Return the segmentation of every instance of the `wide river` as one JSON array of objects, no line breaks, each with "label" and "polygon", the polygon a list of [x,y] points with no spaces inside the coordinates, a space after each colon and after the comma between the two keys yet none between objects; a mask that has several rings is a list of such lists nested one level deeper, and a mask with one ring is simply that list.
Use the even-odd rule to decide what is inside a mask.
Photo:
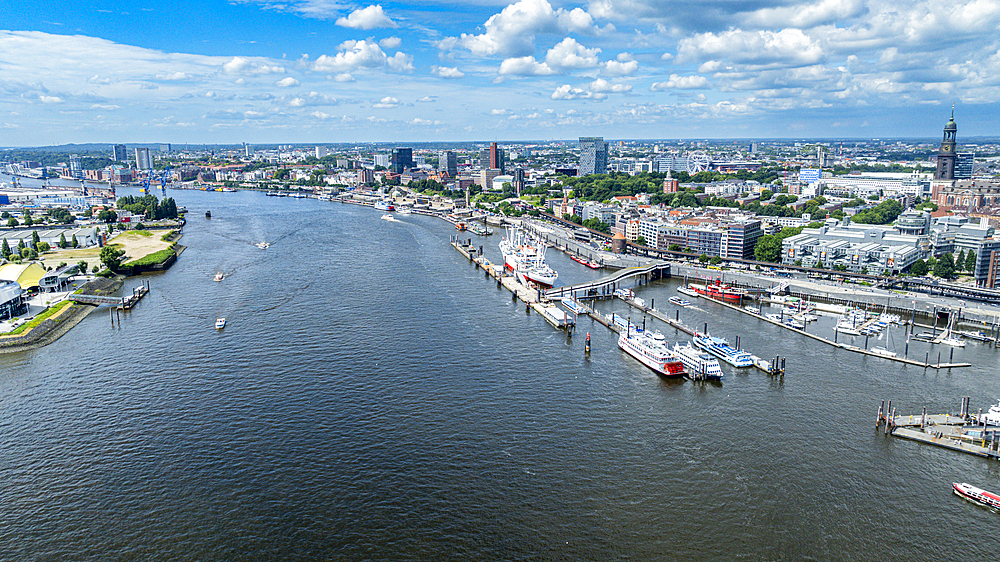
[{"label": "wide river", "polygon": [[[618,349],[608,329],[584,319],[569,339],[489,280],[447,244],[455,229],[434,217],[403,216],[389,223],[371,208],[243,193],[169,192],[191,211],[181,244],[189,247],[169,272],[129,279],[125,289],[147,279],[153,291],[115,327],[101,308],[53,345],[30,353],[0,356],[0,560],[612,560],[993,560],[1000,548],[997,515],[951,495],[953,480],[1000,492],[1000,463],[881,435],[873,426],[880,400],[891,398],[903,413],[958,411],[961,396],[971,396],[974,411],[1000,398],[996,349],[974,342],[953,357],[975,366],[943,372],[919,369],[839,350],[704,301],[682,311],[682,319],[727,337],[760,356],[789,358],[785,377],[728,368],[722,385],[665,381]],[[549,259],[564,285],[600,276],[551,249]],[[677,279],[637,288],[638,294],[666,312]],[[904,340],[900,328],[881,342],[902,351]],[[495,258],[500,234],[479,240]],[[627,313],[622,303],[602,303],[599,309]],[[584,355],[584,335],[594,336],[591,356]],[[674,341],[679,333],[648,319]],[[222,315],[230,322],[221,332],[212,325]],[[212,280],[218,270],[229,274],[221,284]]]}]

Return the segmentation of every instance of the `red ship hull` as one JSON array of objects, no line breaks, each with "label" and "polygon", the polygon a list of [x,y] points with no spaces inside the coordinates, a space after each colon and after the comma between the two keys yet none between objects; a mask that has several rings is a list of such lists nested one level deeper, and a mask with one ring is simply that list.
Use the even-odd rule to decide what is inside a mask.
[{"label": "red ship hull", "polygon": [[714,286],[703,286],[691,285],[690,288],[701,295],[718,300],[722,300],[728,302],[740,302],[745,295],[744,293],[731,290],[724,287]]}]

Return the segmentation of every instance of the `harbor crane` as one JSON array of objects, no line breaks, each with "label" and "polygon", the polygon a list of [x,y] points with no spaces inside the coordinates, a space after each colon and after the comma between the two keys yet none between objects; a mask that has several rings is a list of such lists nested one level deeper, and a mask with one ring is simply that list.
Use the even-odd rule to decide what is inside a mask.
[{"label": "harbor crane", "polygon": [[150,194],[150,183],[154,180],[160,181],[161,187],[161,193],[162,197],[166,198],[166,186],[170,173],[170,168],[168,167],[162,171],[162,173],[158,174],[152,169],[148,170],[141,189],[140,192],[144,195]]}]

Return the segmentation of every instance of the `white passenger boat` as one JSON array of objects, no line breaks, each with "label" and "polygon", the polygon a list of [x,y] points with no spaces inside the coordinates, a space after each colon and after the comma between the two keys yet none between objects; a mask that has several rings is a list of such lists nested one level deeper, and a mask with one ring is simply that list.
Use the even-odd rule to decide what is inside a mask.
[{"label": "white passenger boat", "polygon": [[985,423],[992,426],[1000,426],[1000,402],[990,407],[987,412],[983,414],[980,420],[980,423],[986,422]]},{"label": "white passenger boat", "polygon": [[994,510],[1000,510],[1000,495],[995,494],[966,483],[953,483],[953,489],[954,493],[973,503],[990,508]]},{"label": "white passenger boat", "polygon": [[391,201],[385,200],[378,200],[374,205],[375,209],[384,211],[388,211],[390,212],[395,210],[395,208]]},{"label": "white passenger boat", "polygon": [[681,298],[677,296],[672,296],[667,300],[671,303],[682,307],[686,307],[691,305],[691,301],[686,300]]},{"label": "white passenger boat", "polygon": [[215,327],[217,329],[222,329],[226,326],[227,320],[226,322],[226,318],[222,317],[224,318],[219,318],[216,320]]},{"label": "white passenger boat", "polygon": [[573,298],[569,296],[566,296],[561,299],[561,304],[569,310],[578,315],[581,314],[586,314],[590,312],[589,308]]},{"label": "white passenger boat", "polygon": [[668,348],[665,337],[659,332],[652,333],[643,331],[638,331],[628,328],[620,336],[618,342],[620,348],[660,375],[668,377],[675,377],[684,375],[684,365],[679,356]]},{"label": "white passenger boat", "polygon": [[710,336],[694,336],[693,341],[694,345],[712,354],[733,366],[738,368],[749,367],[753,365],[753,360],[751,355],[744,351],[733,348],[726,339]]},{"label": "white passenger boat", "polygon": [[681,359],[690,378],[698,380],[721,380],[725,377],[718,360],[710,354],[696,348],[689,343],[682,345],[678,343],[674,345],[673,350]]},{"label": "white passenger boat", "polygon": [[613,294],[616,297],[625,300],[632,300],[635,296],[634,292],[630,289],[624,288],[620,288],[615,290]]}]

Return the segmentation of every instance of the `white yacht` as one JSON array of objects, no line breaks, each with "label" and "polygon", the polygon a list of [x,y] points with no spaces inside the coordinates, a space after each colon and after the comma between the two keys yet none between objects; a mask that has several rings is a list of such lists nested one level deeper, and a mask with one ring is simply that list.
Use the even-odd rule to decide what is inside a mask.
[{"label": "white yacht", "polygon": [[875,346],[870,349],[871,353],[882,356],[892,358],[896,357],[897,355],[896,353],[883,346]]},{"label": "white yacht", "polygon": [[226,318],[222,317],[217,319],[215,324],[215,328],[219,330],[223,329],[226,325]]}]

